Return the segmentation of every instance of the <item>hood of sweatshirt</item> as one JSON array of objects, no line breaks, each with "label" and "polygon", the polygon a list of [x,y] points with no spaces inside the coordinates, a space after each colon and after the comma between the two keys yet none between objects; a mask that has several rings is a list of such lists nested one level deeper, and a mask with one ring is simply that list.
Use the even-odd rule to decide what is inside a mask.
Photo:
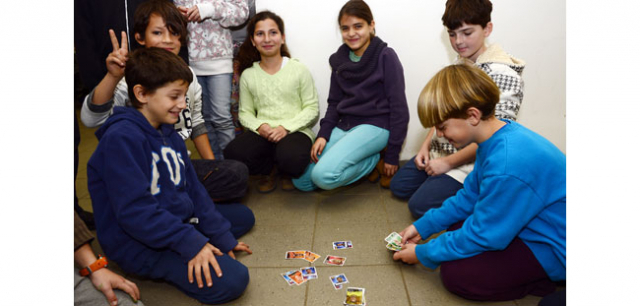
[{"label": "hood of sweatshirt", "polygon": [[107,120],[95,133],[95,134],[99,141],[109,128],[110,128],[117,122],[124,120],[132,122],[141,128],[145,134],[154,138],[162,138],[162,135],[168,135],[173,128],[173,125],[166,124],[162,124],[158,130],[153,127],[140,111],[132,107],[117,106],[113,108],[113,113]]},{"label": "hood of sweatshirt", "polygon": [[476,66],[485,63],[498,63],[507,65],[516,72],[521,75],[524,69],[526,64],[524,60],[515,57],[505,52],[499,44],[493,44],[487,47],[486,51],[479,56],[476,61]]}]

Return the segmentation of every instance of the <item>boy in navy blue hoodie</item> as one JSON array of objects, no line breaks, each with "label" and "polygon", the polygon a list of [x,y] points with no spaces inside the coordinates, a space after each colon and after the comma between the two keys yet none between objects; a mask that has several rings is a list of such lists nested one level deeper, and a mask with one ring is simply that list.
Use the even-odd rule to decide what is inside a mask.
[{"label": "boy in navy blue hoodie", "polygon": [[204,303],[223,303],[238,298],[249,284],[248,269],[235,259],[234,251],[244,251],[251,254],[249,246],[235,239],[252,229],[255,220],[252,211],[241,204],[215,205],[198,179],[188,157],[185,143],[173,128],[181,111],[186,107],[185,97],[189,84],[195,80],[186,63],[175,54],[159,48],[137,49],[129,58],[125,72],[130,101],[134,107],[116,107],[113,114],[96,133],[100,143],[88,163],[88,185],[94,208],[98,238],[107,256],[121,266],[125,271],[154,279],[163,279],[173,284],[188,295]]},{"label": "boy in navy blue hoodie", "polygon": [[[478,68],[468,64],[459,64],[444,68],[433,77],[420,94],[418,108],[420,120],[425,127],[435,127],[438,137],[445,137],[455,148],[462,148],[472,143],[478,144],[474,169],[465,179],[463,189],[445,201],[440,208],[428,210],[422,217],[402,231],[402,250],[394,254],[394,259],[413,264],[418,262],[432,269],[440,267],[440,274],[444,285],[449,291],[471,300],[514,300],[529,295],[545,296],[555,291],[555,281],[566,280],[566,156],[548,140],[514,121],[495,118],[495,107],[500,98],[500,90],[489,76]],[[420,241],[444,230],[448,231],[424,244],[415,244]]]}]

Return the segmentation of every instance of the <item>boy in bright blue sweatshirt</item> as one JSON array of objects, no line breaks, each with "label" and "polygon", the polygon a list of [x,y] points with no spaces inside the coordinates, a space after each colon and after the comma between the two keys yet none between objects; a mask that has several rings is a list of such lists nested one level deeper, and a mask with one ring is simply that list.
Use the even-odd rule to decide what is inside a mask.
[{"label": "boy in bright blue sweatshirt", "polygon": [[[419,262],[432,269],[441,266],[440,273],[445,287],[454,293],[471,300],[511,300],[521,298],[528,294],[544,296],[556,291],[554,282],[566,279],[566,156],[548,140],[519,124],[507,119],[497,120],[493,114],[501,93],[494,82],[480,69],[466,63],[447,67],[436,74],[425,87],[419,97],[418,110],[420,119],[424,127],[435,127],[438,136],[447,138],[452,145],[459,149],[476,142],[478,147],[474,169],[465,180],[463,189],[443,203],[442,207],[430,210],[422,217],[401,232],[403,249],[394,254],[394,259],[413,264]],[[449,230],[424,244],[415,244],[419,241],[447,229]]]},{"label": "boy in bright blue sweatshirt", "polygon": [[115,107],[114,113],[95,134],[100,141],[88,164],[88,186],[94,209],[98,238],[107,256],[118,264],[127,272],[170,282],[188,295],[204,303],[224,303],[239,297],[249,283],[248,269],[235,259],[234,251],[252,252],[248,246],[236,239],[251,229],[255,221],[252,211],[240,204],[216,206],[197,177],[188,157],[185,143],[173,127],[186,105],[186,92],[194,77],[185,62],[175,54],[160,48],[137,49],[128,59],[125,75],[129,88],[129,97],[133,107]]}]

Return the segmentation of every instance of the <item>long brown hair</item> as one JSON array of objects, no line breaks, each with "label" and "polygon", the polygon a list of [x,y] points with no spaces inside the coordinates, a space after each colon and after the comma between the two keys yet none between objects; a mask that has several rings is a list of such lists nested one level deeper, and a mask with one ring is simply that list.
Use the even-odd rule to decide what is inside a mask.
[{"label": "long brown hair", "polygon": [[[247,34],[244,42],[240,47],[238,54],[235,60],[238,66],[238,71],[240,76],[244,70],[251,67],[255,61],[261,61],[261,55],[255,46],[253,46],[251,40],[254,34],[256,25],[259,21],[270,19],[276,23],[282,35],[285,35],[284,21],[277,15],[270,11],[263,11],[258,13],[251,19],[247,25]],[[285,43],[281,47],[280,52],[281,56],[291,57]]]}]

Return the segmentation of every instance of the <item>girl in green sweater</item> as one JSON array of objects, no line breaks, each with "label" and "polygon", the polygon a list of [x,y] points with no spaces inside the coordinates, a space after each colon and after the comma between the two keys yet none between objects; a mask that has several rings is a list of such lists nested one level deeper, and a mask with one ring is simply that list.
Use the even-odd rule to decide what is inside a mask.
[{"label": "girl in green sweater", "polygon": [[315,135],[311,129],[317,121],[319,116],[317,92],[311,74],[305,66],[295,59],[291,59],[285,43],[284,23],[280,17],[269,11],[264,11],[255,15],[247,26],[247,37],[240,49],[238,56],[239,71],[241,75],[240,84],[239,121],[245,128],[245,132],[233,140],[224,151],[225,158],[237,160],[246,164],[251,175],[263,175],[258,184],[258,191],[264,193],[273,191],[276,187],[276,172],[280,173],[282,190],[294,190],[291,179],[302,175],[310,159],[309,154]]}]

